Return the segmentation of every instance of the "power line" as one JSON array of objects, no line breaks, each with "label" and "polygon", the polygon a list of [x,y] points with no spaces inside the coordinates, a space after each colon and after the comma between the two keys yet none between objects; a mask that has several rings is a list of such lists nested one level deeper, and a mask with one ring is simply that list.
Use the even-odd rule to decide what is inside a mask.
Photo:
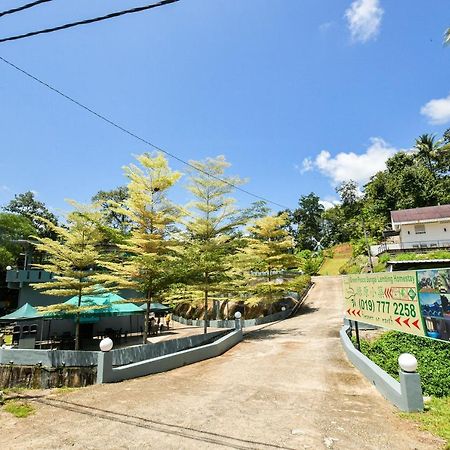
[{"label": "power line", "polygon": [[284,209],[290,209],[288,206],[278,203],[259,195],[255,194],[232,183],[206,171],[192,164],[152,143],[120,125],[103,115],[90,108],[79,101],[73,98],[23,69],[1,56],[0,55],[0,60],[30,78],[83,109],[93,115],[112,126],[126,134],[165,154],[175,160],[195,170],[219,181],[235,189],[248,195]]},{"label": "power line", "polygon": [[140,12],[150,9],[162,6],[180,1],[178,0],[163,0],[156,3],[151,4],[143,6],[120,11],[97,17],[78,21],[51,28],[42,29],[42,30],[25,33],[26,34],[17,35],[0,39],[0,43],[26,38],[37,35],[42,34],[49,33],[78,26],[83,25],[89,24],[105,20],[110,19],[128,14]]},{"label": "power line", "polygon": [[5,15],[12,14],[26,9],[31,8],[40,4],[52,1],[54,0],[38,0],[12,9],[1,12],[0,13],[0,17],[1,17]]}]

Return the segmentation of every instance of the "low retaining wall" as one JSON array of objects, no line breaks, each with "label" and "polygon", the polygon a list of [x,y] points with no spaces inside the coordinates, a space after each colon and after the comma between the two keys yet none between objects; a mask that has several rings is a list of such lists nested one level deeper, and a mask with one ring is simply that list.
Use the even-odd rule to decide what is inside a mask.
[{"label": "low retaining wall", "polygon": [[[285,319],[289,317],[293,309],[293,307],[284,311],[263,317],[254,319],[241,320],[241,324],[242,328],[246,328],[267,323]],[[207,327],[218,328],[226,328],[231,329],[235,327],[235,319],[231,320],[207,320]],[[174,321],[187,325],[191,326],[202,327],[204,326],[204,320],[186,319],[180,316],[173,315],[172,317]]]},{"label": "low retaining wall", "polygon": [[[313,285],[312,282],[305,290],[297,301],[297,304],[293,307],[277,313],[262,317],[253,319],[247,319],[245,320],[241,319],[241,327],[246,328],[273,322],[286,319],[296,312],[303,302]],[[230,320],[207,320],[207,327],[218,328],[235,328],[235,319]],[[203,327],[205,321],[200,319],[187,319],[176,315],[172,315],[173,320],[182,324],[192,326]],[[298,295],[294,296],[298,298]]]},{"label": "low retaining wall", "polygon": [[[48,350],[14,349],[0,349],[0,365],[16,365],[27,366],[40,365],[44,367],[54,368],[61,367],[89,367],[97,365],[99,351]],[[190,336],[183,338],[168,340],[154,344],[138,345],[112,350],[113,360],[113,365],[118,366],[132,363],[184,350],[209,342],[228,332],[225,330],[208,333]]]},{"label": "low retaining wall", "polygon": [[57,387],[83,387],[95,383],[97,376],[97,367],[81,367],[49,368],[37,366],[28,366],[6,365],[0,367],[0,388],[11,388],[17,386],[36,389],[45,389]]},{"label": "low retaining wall", "polygon": [[228,333],[211,343],[193,348],[135,363],[115,368],[113,367],[112,362],[113,358],[111,352],[100,353],[97,374],[97,383],[104,383],[115,382],[170,370],[207,359],[218,356],[222,354],[242,340],[243,336],[241,328]]},{"label": "low retaining wall", "polygon": [[345,324],[340,331],[340,339],[348,358],[352,363],[377,389],[384,397],[400,409],[407,412],[422,411],[424,406],[419,374],[415,373],[406,373],[399,369],[400,378],[400,382],[397,381],[384,371],[372,361],[356,349],[353,344],[347,333],[351,328]]}]

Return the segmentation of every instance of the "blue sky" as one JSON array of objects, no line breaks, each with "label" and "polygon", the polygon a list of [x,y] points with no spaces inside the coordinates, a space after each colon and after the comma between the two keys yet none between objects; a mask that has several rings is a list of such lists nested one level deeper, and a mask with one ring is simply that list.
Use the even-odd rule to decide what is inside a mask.
[{"label": "blue sky", "polygon": [[[442,46],[442,35],[450,23],[449,0],[390,0],[183,0],[173,5],[88,26],[0,45],[0,55],[11,61],[152,142],[187,160],[224,154],[232,164],[230,172],[249,179],[246,189],[289,207],[295,207],[300,196],[314,191],[326,202],[337,198],[333,187],[342,180],[352,178],[363,184],[396,150],[410,148],[418,135],[428,132],[440,135],[450,124],[450,49]],[[16,193],[31,190],[58,213],[66,210],[65,197],[84,202],[100,189],[110,189],[125,182],[121,167],[149,148],[95,118],[0,62],[0,204],[4,204]],[[75,2],[55,1],[0,19],[2,37],[151,2],[131,0],[79,0]],[[189,196],[179,187],[172,192],[175,201],[185,202]],[[2,0],[1,9],[24,4],[24,0]],[[238,203],[244,207],[255,199],[237,192]],[[185,171],[181,163],[170,161],[173,168]]]}]

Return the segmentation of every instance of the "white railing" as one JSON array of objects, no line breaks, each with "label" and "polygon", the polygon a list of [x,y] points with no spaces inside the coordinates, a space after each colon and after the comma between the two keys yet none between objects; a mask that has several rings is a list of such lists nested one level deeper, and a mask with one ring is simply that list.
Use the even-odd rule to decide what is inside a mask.
[{"label": "white railing", "polygon": [[430,240],[428,241],[423,241],[404,243],[387,243],[379,245],[375,245],[371,246],[371,252],[372,256],[377,256],[385,252],[394,251],[394,252],[405,251],[428,250],[450,248],[450,240]]}]

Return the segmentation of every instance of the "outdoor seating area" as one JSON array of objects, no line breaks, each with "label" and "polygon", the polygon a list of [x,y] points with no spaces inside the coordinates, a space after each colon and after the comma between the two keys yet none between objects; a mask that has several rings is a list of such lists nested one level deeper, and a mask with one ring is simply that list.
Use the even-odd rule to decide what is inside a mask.
[{"label": "outdoor seating area", "polygon": [[[7,348],[30,349],[51,349],[70,350],[75,348],[76,322],[78,316],[79,323],[79,349],[84,350],[97,350],[102,339],[108,337],[112,339],[116,348],[131,345],[142,344],[144,325],[144,313],[147,307],[146,303],[140,307],[133,303],[128,302],[116,294],[99,292],[99,295],[83,296],[80,301],[76,296],[63,303],[68,306],[60,311],[42,312],[27,303],[15,311],[0,318],[0,347]],[[168,327],[165,321],[166,314],[171,311],[170,307],[157,303],[150,303],[150,317],[148,326],[149,336],[155,337],[167,331]]]}]

